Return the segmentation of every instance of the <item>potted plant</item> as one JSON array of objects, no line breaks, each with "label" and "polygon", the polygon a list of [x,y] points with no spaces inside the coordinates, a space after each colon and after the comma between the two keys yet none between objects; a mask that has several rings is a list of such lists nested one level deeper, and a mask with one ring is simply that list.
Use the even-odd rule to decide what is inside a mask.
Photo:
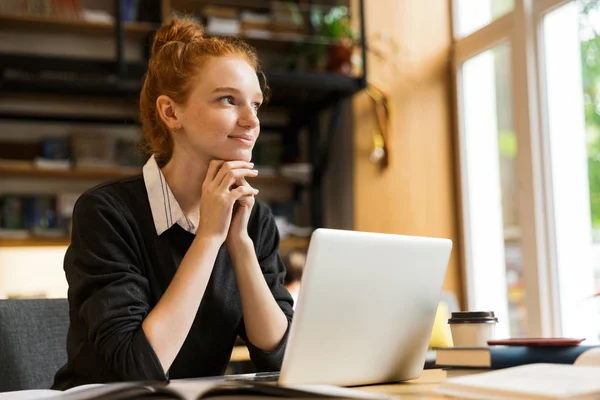
[{"label": "potted plant", "polygon": [[306,57],[307,66],[313,70],[335,72],[350,75],[351,71],[351,59],[354,45],[357,35],[352,29],[348,7],[344,6],[333,6],[325,15],[320,7],[313,7],[310,12],[310,24],[315,36],[308,36],[309,41],[297,43],[286,58],[283,64],[285,68],[296,69],[302,63],[298,61],[301,57]]},{"label": "potted plant", "polygon": [[331,39],[331,43],[327,45],[326,54],[326,61],[325,70],[350,75],[351,71],[351,60],[354,44],[357,36],[351,26],[349,11],[346,6],[336,6],[323,16],[320,31],[323,36]]}]

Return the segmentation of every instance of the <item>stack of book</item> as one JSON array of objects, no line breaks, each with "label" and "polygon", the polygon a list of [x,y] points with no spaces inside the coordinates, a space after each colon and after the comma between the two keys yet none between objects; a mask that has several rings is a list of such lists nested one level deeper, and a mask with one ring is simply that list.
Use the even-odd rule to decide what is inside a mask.
[{"label": "stack of book", "polygon": [[71,217],[74,204],[79,195],[63,193],[58,195],[46,194],[5,194],[0,196],[0,237],[4,238],[19,239],[33,237],[57,237],[62,238],[69,235]]},{"label": "stack of book", "polygon": [[207,32],[211,34],[226,35],[236,35],[240,33],[240,22],[238,18],[238,11],[232,7],[210,5],[206,5],[202,11],[204,18]]},{"label": "stack of book", "polygon": [[44,137],[39,140],[16,142],[4,141],[0,142],[0,161],[7,162],[14,165],[32,165],[37,168],[44,169],[59,169],[64,170],[72,167],[91,168],[107,168],[136,167],[141,168],[144,162],[144,157],[135,140],[117,137],[104,132],[79,132],[68,136],[50,136]]},{"label": "stack of book", "polygon": [[2,0],[0,3],[0,13],[7,14],[18,14],[36,16],[57,16],[71,18],[76,18],[79,16],[81,9],[80,0]]},{"label": "stack of book", "polygon": [[514,367],[529,364],[543,363],[562,364],[574,364],[578,358],[590,351],[599,351],[600,345],[554,345],[551,339],[540,339],[536,340],[529,340],[529,344],[515,345],[501,345],[485,347],[458,347],[436,348],[436,367],[445,369],[449,378],[459,376],[475,374],[494,370]]}]

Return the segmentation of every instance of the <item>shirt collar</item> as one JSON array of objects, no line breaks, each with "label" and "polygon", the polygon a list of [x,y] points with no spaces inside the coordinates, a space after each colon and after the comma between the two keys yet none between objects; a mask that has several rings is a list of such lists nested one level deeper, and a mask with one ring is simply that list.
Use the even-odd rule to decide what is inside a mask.
[{"label": "shirt collar", "polygon": [[195,234],[199,219],[199,214],[187,216],[182,210],[174,196],[153,154],[143,167],[143,177],[147,191],[150,206],[157,234],[160,235],[175,224],[177,224],[187,231]]}]

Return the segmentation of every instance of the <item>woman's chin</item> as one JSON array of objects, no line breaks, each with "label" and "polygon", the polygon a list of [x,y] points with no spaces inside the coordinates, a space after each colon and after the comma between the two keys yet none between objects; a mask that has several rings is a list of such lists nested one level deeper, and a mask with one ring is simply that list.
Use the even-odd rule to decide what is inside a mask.
[{"label": "woman's chin", "polygon": [[218,158],[227,161],[243,161],[250,162],[252,158],[252,151],[250,150],[240,150],[238,151],[228,152],[222,155],[221,157],[217,156],[216,158]]}]

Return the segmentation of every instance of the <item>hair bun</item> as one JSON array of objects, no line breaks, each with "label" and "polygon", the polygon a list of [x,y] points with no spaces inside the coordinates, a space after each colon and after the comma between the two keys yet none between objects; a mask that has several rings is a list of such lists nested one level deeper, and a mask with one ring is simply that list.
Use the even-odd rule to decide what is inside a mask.
[{"label": "hair bun", "polygon": [[187,17],[181,19],[177,18],[173,18],[171,22],[162,26],[155,34],[152,50],[152,54],[156,54],[161,48],[170,43],[175,42],[179,42],[185,44],[203,39],[204,31],[203,27],[198,23],[192,19]]}]

